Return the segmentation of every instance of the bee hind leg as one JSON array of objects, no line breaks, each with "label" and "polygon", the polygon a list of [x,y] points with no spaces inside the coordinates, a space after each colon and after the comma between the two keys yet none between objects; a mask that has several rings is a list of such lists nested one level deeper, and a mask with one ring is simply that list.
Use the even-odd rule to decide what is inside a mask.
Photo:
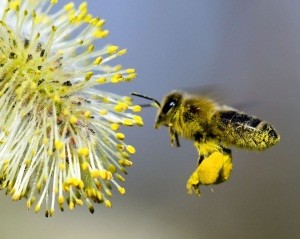
[{"label": "bee hind leg", "polygon": [[219,174],[219,176],[216,182],[216,184],[218,184],[227,181],[229,178],[233,167],[232,160],[232,154],[230,149],[223,147],[222,146],[223,153],[222,151],[223,157],[223,166],[220,171]]},{"label": "bee hind leg", "polygon": [[198,166],[189,179],[186,186],[189,194],[194,193],[200,196],[200,192],[199,185],[209,185],[218,184],[227,181],[230,175],[232,168],[232,163],[231,150],[226,148],[220,148],[220,150],[214,152],[206,156],[199,154],[198,162]]}]

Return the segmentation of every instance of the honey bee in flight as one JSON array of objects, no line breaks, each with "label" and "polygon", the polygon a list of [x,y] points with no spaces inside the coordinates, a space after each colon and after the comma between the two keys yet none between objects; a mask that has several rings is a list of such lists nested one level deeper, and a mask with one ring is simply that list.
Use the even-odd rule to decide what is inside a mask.
[{"label": "honey bee in flight", "polygon": [[280,137],[272,125],[255,117],[243,113],[233,108],[224,105],[220,105],[209,98],[201,96],[193,95],[180,91],[173,91],[164,97],[161,103],[150,97],[132,92],[132,95],[144,98],[153,101],[158,108],[155,124],[155,128],[162,126],[167,126],[169,130],[172,145],[180,147],[178,136],[192,140],[198,153],[198,163],[197,167],[188,180],[187,184],[188,194],[194,192],[198,195],[200,195],[199,185],[209,185],[218,184],[227,181],[230,175],[232,168],[232,158],[230,146],[252,150],[264,150],[276,144],[280,141]]}]

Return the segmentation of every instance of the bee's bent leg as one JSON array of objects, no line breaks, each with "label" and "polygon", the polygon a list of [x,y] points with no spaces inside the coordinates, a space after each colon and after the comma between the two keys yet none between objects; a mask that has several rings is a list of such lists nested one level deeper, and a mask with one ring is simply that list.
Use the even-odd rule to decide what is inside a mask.
[{"label": "bee's bent leg", "polygon": [[175,131],[171,125],[169,125],[169,129],[170,139],[171,145],[176,147],[180,147],[180,144],[177,132]]},{"label": "bee's bent leg", "polygon": [[232,157],[231,150],[227,148],[222,147],[223,151],[223,166],[221,170],[220,169],[219,177],[216,183],[221,183],[227,181],[229,179],[233,166],[232,161]]},{"label": "bee's bent leg", "polygon": [[190,177],[187,182],[186,189],[187,187],[188,193],[189,194],[190,194],[194,193],[199,196],[200,196],[200,187],[199,189],[200,184],[198,174],[196,170]]},{"label": "bee's bent leg", "polygon": [[204,159],[204,156],[203,155],[199,155],[197,163],[198,166],[201,164]]}]

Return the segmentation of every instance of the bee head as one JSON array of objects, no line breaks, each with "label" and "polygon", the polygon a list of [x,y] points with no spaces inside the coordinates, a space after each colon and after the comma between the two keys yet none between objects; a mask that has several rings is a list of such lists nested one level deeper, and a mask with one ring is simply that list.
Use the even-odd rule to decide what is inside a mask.
[{"label": "bee head", "polygon": [[165,126],[169,126],[176,111],[180,105],[182,101],[183,95],[183,93],[179,91],[172,91],[172,92],[165,96],[165,97],[162,102],[163,103],[160,103],[155,99],[151,97],[137,93],[131,93],[132,95],[146,99],[153,101],[153,104],[149,104],[141,105],[144,107],[153,106],[158,108],[157,116],[156,119],[155,124],[155,128],[157,128],[163,125]]},{"label": "bee head", "polygon": [[155,128],[157,128],[163,125],[168,126],[169,126],[173,117],[181,103],[183,95],[183,93],[178,91],[173,91],[164,98],[158,111],[155,124]]}]

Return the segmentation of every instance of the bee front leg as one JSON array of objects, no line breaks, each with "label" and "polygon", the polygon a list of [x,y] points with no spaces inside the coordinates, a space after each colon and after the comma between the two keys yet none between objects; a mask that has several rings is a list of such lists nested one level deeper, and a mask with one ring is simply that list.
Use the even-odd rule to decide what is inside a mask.
[{"label": "bee front leg", "polygon": [[179,141],[178,134],[174,129],[172,125],[170,123],[169,127],[170,141],[172,146],[179,147],[180,147],[180,143]]}]

